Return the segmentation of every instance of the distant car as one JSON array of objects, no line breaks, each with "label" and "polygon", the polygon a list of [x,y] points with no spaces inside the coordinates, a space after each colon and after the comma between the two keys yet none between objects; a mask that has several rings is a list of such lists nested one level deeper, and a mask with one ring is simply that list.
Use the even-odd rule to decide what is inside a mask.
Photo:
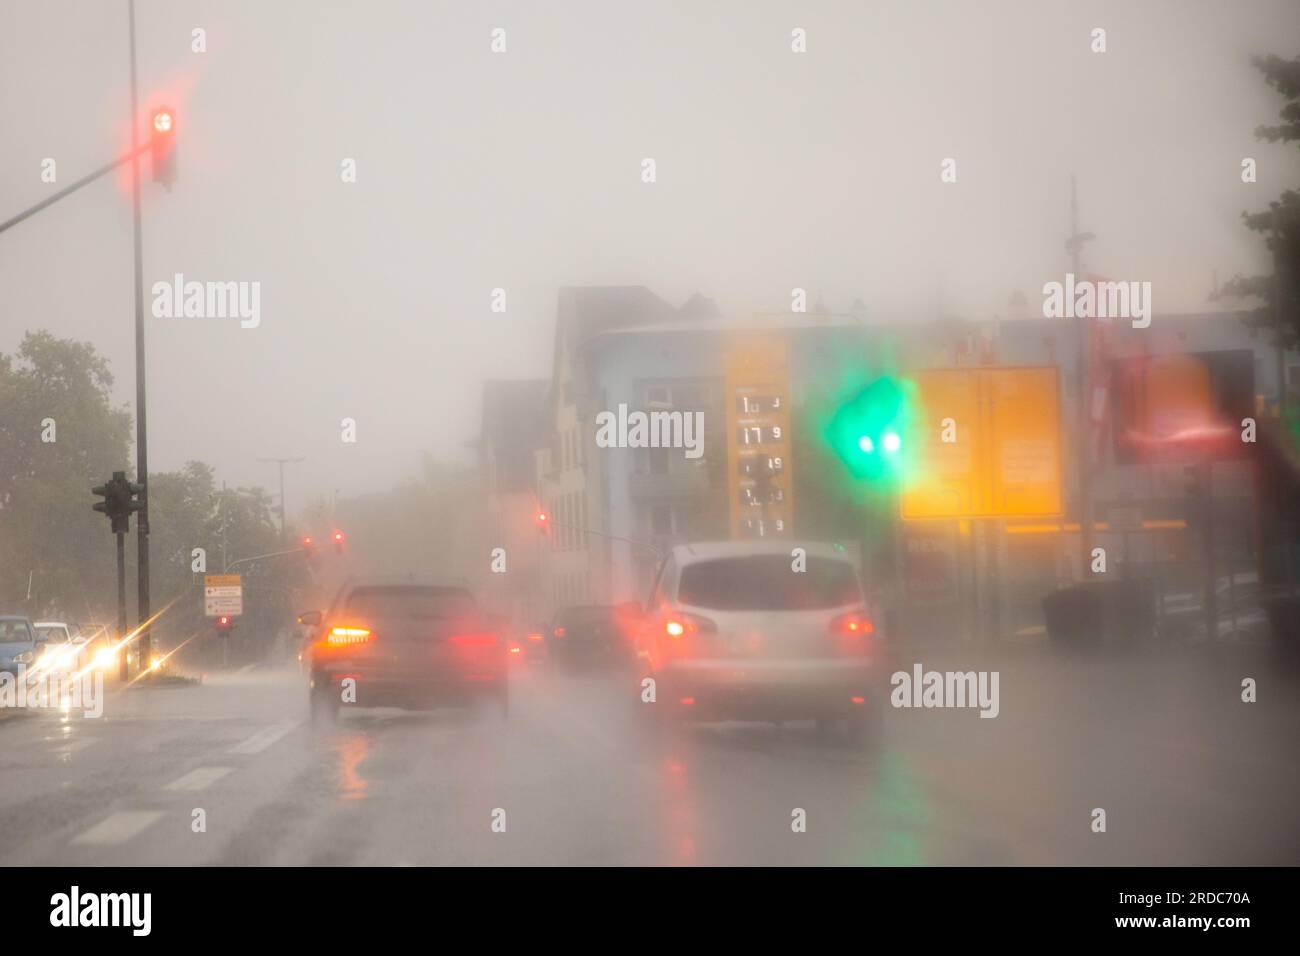
[{"label": "distant car", "polygon": [[33,666],[39,653],[36,631],[31,621],[25,617],[10,615],[0,615],[0,670],[17,676],[20,670],[29,669]]},{"label": "distant car", "polygon": [[76,625],[71,625],[61,622],[37,621],[34,625],[38,639],[43,644],[38,658],[50,671],[63,673],[79,671],[85,664],[84,642]]},{"label": "distant car", "polygon": [[511,660],[533,663],[540,663],[547,660],[548,652],[546,640],[546,626],[526,623],[509,627],[508,650]]},{"label": "distant car", "polygon": [[[879,688],[877,634],[864,594],[857,562],[834,545],[814,543],[733,541],[676,546],[661,564],[636,637],[638,655],[656,683],[656,703],[641,705],[660,722],[687,719],[785,720],[814,718],[820,723],[840,725],[851,740],[862,744],[871,740]],[[797,569],[791,555],[794,547],[803,548],[807,562]]]},{"label": "distant car", "polygon": [[495,622],[484,612],[466,588],[408,583],[359,582],[346,584],[331,607],[323,614],[315,611],[300,615],[299,620],[314,629],[305,655],[313,717],[331,719],[338,715],[346,690],[344,680],[353,679],[357,707],[391,706],[419,709],[486,702],[508,712],[508,675],[506,643]]},{"label": "distant car", "polygon": [[570,668],[585,665],[597,665],[626,662],[634,656],[627,621],[617,607],[605,605],[566,606],[555,614],[547,635],[549,658],[558,665]]},{"label": "distant car", "polygon": [[108,626],[97,623],[84,623],[77,625],[83,642],[83,652],[85,664],[98,670],[109,671],[117,671],[120,653],[129,653],[129,648],[120,649],[115,646],[112,630]]}]

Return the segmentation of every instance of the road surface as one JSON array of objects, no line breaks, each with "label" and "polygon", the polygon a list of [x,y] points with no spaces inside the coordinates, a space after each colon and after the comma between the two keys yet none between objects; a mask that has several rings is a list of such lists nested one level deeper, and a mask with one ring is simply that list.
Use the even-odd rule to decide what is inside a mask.
[{"label": "road surface", "polygon": [[[1300,775],[1296,775],[1297,684],[1251,657],[1067,658],[1037,646],[979,659],[951,647],[902,653],[895,665],[963,669],[993,664],[1000,672],[1000,714],[984,720],[973,710],[884,709],[879,747],[864,753],[807,725],[706,724],[665,739],[646,734],[636,718],[635,679],[606,674],[558,676],[537,669],[517,672],[508,720],[487,713],[351,711],[328,729],[310,724],[303,677],[285,667],[206,676],[198,685],[111,690],[100,720],[42,710],[0,714],[0,865],[857,864],[1300,864]],[[1242,676],[1259,681],[1258,703],[1240,701]],[[1092,833],[1093,808],[1106,810],[1106,833]],[[806,832],[793,832],[796,809],[806,814]]]}]

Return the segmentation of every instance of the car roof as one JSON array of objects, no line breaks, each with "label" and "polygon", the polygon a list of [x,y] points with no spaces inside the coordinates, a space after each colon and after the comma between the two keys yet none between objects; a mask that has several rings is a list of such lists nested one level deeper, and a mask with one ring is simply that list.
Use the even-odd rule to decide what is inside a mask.
[{"label": "car roof", "polygon": [[761,540],[709,541],[679,545],[672,548],[671,555],[682,565],[717,559],[763,555],[778,555],[789,557],[793,548],[802,548],[808,556],[843,561],[857,565],[857,545],[854,541],[846,545],[834,542],[814,541],[803,541],[792,539],[767,539]]},{"label": "car roof", "polygon": [[12,620],[23,621],[30,623],[29,619],[21,615],[0,615],[0,620],[8,621]]},{"label": "car roof", "polygon": [[32,623],[37,627],[62,627],[66,628],[70,626],[66,622],[46,621],[37,621]]}]

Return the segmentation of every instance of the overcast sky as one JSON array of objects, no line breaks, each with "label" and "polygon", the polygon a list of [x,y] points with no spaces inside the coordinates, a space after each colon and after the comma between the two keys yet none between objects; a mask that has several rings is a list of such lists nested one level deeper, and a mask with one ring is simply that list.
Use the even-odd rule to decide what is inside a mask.
[{"label": "overcast sky", "polygon": [[[237,319],[147,319],[151,468],[162,471],[200,457],[233,483],[275,485],[275,470],[258,456],[308,456],[291,474],[290,509],[312,496],[382,489],[414,471],[421,449],[467,460],[484,379],[547,375],[558,286],[642,283],[675,304],[701,290],[731,315],[788,308],[791,287],[804,286],[836,310],[861,297],[875,316],[994,315],[1018,288],[1037,306],[1042,283],[1065,273],[1069,172],[1078,173],[1082,227],[1098,234],[1086,264],[1109,277],[1152,281],[1156,312],[1203,310],[1212,277],[1259,270],[1263,250],[1239,219],[1300,180],[1295,148],[1256,142],[1253,128],[1276,119],[1282,100],[1249,64],[1251,53],[1300,53],[1300,3],[1280,2],[754,2],[314,2],[137,0],[141,112],[165,99],[178,110],[179,179],[170,193],[145,178],[145,288],[168,278],[261,282],[261,326],[242,330]],[[0,220],[121,153],[130,134],[126,0],[0,0]],[[111,176],[0,236],[0,350],[12,351],[27,328],[89,340],[111,359],[121,402],[134,401],[130,194]],[[1241,183],[1240,161],[1259,159],[1258,184]],[[341,418],[358,420],[357,444],[340,442]],[[490,291],[507,289],[508,313],[490,312]],[[943,158],[957,159],[958,182],[939,182]],[[1107,53],[1090,52],[1092,28],[1107,29]],[[58,185],[40,182],[44,158],[57,160]],[[492,28],[506,29],[507,53],[490,52]],[[807,54],[791,53],[793,28],[807,30]],[[357,183],[341,182],[340,162],[356,158]],[[644,157],[656,159],[658,182],[640,182]],[[194,27],[207,30],[207,53],[190,51]]]}]

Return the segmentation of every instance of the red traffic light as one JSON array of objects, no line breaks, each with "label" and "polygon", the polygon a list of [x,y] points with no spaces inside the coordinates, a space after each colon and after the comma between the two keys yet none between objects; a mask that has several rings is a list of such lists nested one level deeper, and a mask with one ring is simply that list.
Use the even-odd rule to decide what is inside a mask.
[{"label": "red traffic light", "polygon": [[222,615],[216,618],[217,629],[220,631],[225,631],[231,629],[231,618],[226,615]]},{"label": "red traffic light", "polygon": [[341,555],[343,552],[345,537],[344,533],[336,529],[332,534],[332,538],[335,551]]},{"label": "red traffic light", "polygon": [[334,531],[333,538],[335,542],[343,542],[345,535],[340,531]]},{"label": "red traffic light", "polygon": [[538,511],[536,515],[536,526],[538,531],[542,533],[549,533],[549,517],[545,511]]},{"label": "red traffic light", "polygon": [[151,122],[149,147],[151,155],[154,180],[164,184],[169,190],[176,177],[175,150],[175,141],[176,119],[174,111],[166,106],[154,111]]}]

